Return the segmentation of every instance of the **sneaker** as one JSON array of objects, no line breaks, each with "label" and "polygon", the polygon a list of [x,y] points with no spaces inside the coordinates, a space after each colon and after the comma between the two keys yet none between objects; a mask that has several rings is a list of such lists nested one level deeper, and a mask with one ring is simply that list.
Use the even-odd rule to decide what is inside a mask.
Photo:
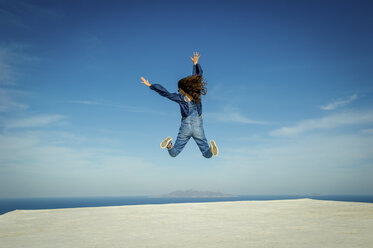
[{"label": "sneaker", "polygon": [[218,155],[219,151],[219,150],[214,140],[211,140],[210,143],[210,149],[213,155],[216,156]]},{"label": "sneaker", "polygon": [[172,139],[170,136],[165,139],[160,143],[160,147],[163,149],[167,147],[169,143]]}]

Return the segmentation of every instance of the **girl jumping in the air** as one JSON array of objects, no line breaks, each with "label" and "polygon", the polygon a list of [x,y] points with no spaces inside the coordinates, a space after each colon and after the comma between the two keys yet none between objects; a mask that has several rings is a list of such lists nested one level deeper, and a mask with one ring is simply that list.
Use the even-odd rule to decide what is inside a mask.
[{"label": "girl jumping in the air", "polygon": [[203,71],[198,61],[200,56],[198,52],[195,52],[191,58],[194,64],[193,67],[193,75],[181,79],[178,83],[178,93],[169,93],[164,87],[159,84],[151,84],[145,78],[141,77],[142,83],[159,93],[160,95],[178,103],[180,107],[182,117],[181,124],[175,144],[172,145],[171,139],[173,138],[169,137],[162,141],[160,145],[162,149],[167,148],[171,157],[176,157],[182,150],[191,137],[193,137],[202,153],[203,156],[207,158],[218,155],[218,148],[214,140],[211,140],[209,145],[205,136],[203,127],[201,95],[205,95],[207,91],[206,87],[206,83],[202,75]]}]

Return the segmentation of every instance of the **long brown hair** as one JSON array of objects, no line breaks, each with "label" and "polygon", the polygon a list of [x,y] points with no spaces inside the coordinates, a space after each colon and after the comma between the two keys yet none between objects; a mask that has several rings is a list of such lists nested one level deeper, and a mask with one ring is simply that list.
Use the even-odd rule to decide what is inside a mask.
[{"label": "long brown hair", "polygon": [[205,79],[202,76],[198,75],[193,75],[195,76],[190,76],[183,78],[182,79],[178,81],[178,87],[193,98],[196,104],[200,103],[201,101],[201,95],[206,95],[207,91],[206,87],[207,83]]}]

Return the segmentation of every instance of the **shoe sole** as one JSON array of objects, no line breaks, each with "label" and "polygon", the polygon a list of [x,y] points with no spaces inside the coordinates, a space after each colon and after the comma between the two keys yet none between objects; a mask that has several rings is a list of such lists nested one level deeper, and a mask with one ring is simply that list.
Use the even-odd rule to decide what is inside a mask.
[{"label": "shoe sole", "polygon": [[167,147],[169,143],[172,139],[171,137],[168,137],[160,143],[160,147],[163,149]]},{"label": "shoe sole", "polygon": [[214,156],[217,156],[219,152],[218,148],[214,140],[212,140],[210,141],[211,151]]}]

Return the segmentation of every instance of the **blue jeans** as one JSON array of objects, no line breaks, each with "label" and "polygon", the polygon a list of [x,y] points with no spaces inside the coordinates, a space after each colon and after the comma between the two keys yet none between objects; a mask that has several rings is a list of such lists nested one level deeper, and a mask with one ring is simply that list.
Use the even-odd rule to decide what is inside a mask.
[{"label": "blue jeans", "polygon": [[209,145],[205,136],[203,126],[203,121],[201,116],[189,116],[182,119],[181,124],[177,138],[175,143],[171,149],[167,149],[171,157],[176,157],[182,150],[191,137],[193,137],[204,157],[211,158],[212,154],[209,148]]}]

